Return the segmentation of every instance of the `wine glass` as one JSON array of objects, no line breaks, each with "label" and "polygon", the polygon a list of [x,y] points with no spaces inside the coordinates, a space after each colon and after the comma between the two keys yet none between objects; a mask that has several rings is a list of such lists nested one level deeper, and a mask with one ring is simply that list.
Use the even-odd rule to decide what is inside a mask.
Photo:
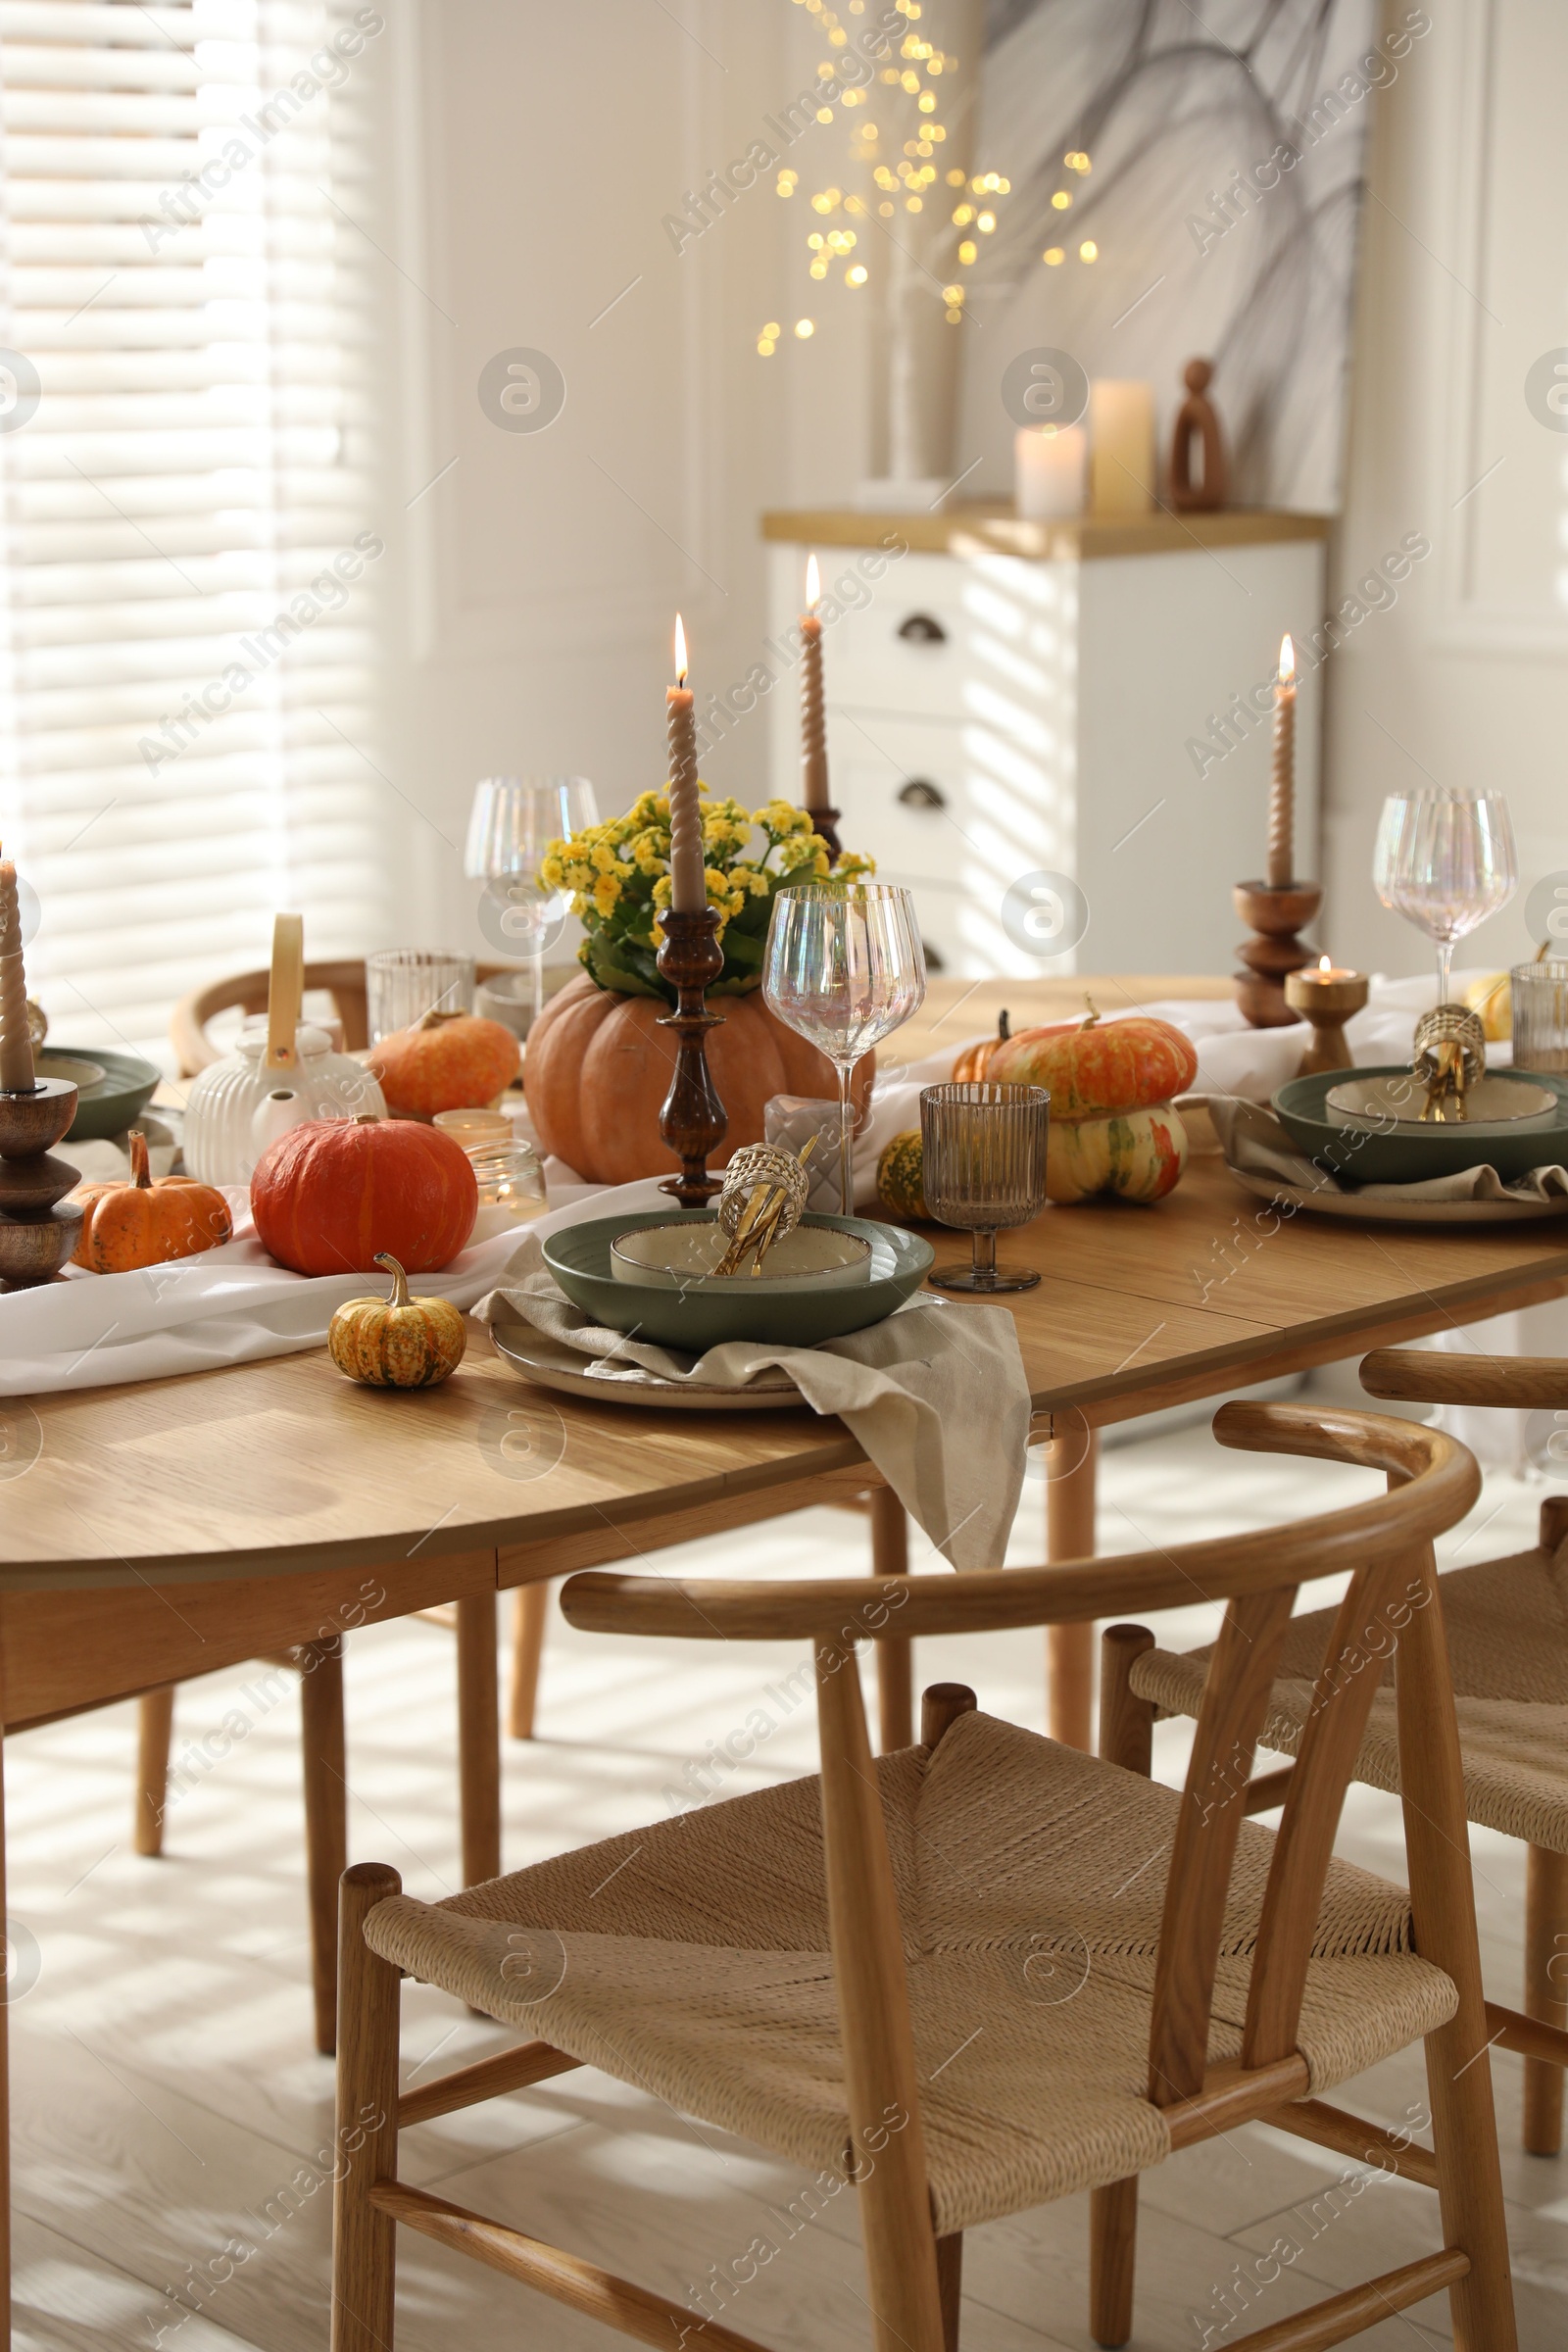
[{"label": "wine glass", "polygon": [[1374,854],[1373,882],[1382,903],[1427,932],[1438,943],[1439,1004],[1450,1001],[1452,946],[1508,903],[1518,884],[1517,859],[1506,800],[1500,793],[1433,787],[1390,795],[1385,801]]},{"label": "wine glass", "polygon": [[538,871],[551,844],[600,820],[593,784],[584,777],[507,776],[484,779],[475,788],[466,846],[465,875],[487,882],[478,910],[479,926],[489,944],[505,956],[522,958],[532,975],[528,1026],[543,1008],[543,956],[564,925],[564,905],[560,895],[541,888]]},{"label": "wine glass", "polygon": [[897,885],[828,880],[785,885],[774,899],[765,950],[762,986],[764,1000],[780,1020],[820,1050],[833,1064],[838,1078],[841,1214],[853,1214],[853,1114],[850,1092],[854,1064],[908,1018],[922,1004],[927,989],[923,951],[910,892]]}]

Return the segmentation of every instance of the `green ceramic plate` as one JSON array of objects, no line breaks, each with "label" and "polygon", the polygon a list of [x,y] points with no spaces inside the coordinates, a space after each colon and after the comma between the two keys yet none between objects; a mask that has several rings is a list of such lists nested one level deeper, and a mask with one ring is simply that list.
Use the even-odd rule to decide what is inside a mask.
[{"label": "green ceramic plate", "polygon": [[96,1081],[82,1085],[75,1117],[64,1143],[110,1138],[121,1134],[137,1119],[160,1083],[162,1072],[139,1056],[95,1046],[78,1049],[45,1046],[34,1056],[38,1074],[76,1077],[81,1065],[88,1065],[103,1073]]},{"label": "green ceramic plate", "polygon": [[[1486,1163],[1507,1182],[1539,1166],[1568,1162],[1568,1076],[1525,1070],[1517,1073],[1558,1097],[1556,1120],[1544,1127],[1535,1120],[1420,1126],[1400,1121],[1382,1130],[1347,1125],[1326,1106],[1327,1093],[1345,1080],[1345,1071],[1298,1076],[1275,1092],[1271,1106],[1304,1154],[1349,1183],[1410,1183],[1460,1172]],[[1356,1071],[1358,1077],[1409,1076],[1408,1065],[1377,1065]]]},{"label": "green ceramic plate", "polygon": [[543,1243],[545,1262],[568,1298],[602,1325],[695,1353],[732,1340],[808,1347],[865,1328],[885,1318],[917,1289],[934,1259],[932,1245],[910,1232],[876,1222],[808,1213],[803,1222],[859,1236],[872,1246],[872,1265],[869,1283],[755,1298],[715,1294],[695,1280],[682,1291],[664,1292],[615,1281],[611,1268],[611,1246],[618,1236],[633,1229],[673,1221],[681,1212],[672,1208],[588,1221],[560,1230]]}]

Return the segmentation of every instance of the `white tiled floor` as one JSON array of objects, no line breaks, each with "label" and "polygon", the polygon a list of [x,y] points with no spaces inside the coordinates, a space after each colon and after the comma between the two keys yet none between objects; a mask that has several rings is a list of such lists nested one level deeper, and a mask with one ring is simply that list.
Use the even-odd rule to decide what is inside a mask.
[{"label": "white tiled floor", "polygon": [[[172,1811],[167,1858],[147,1863],[129,1850],[133,1712],[123,1708],[13,1740],[7,1753],[13,1917],[24,1983],[35,1938],[37,1981],[14,2008],[18,2343],[31,2352],[172,2345],[186,2352],[304,2352],[326,2343],[328,2199],[316,2159],[331,2136],[331,2068],[311,2052],[294,1695],[268,1706],[252,1676],[191,1686],[178,1705],[176,1749],[237,1709],[250,1728]],[[847,2352],[868,2341],[852,2195],[833,2200],[806,2227],[787,2216],[804,2180],[787,2167],[588,2071],[424,2128],[404,2142],[409,2177],[581,2251],[684,2301],[759,2235],[781,2249],[728,2310],[729,2325],[784,2352]],[[1435,2243],[1435,2207],[1426,2192],[1375,2180],[1330,2222],[1314,2203],[1346,2170],[1336,2158],[1255,2127],[1178,2158],[1144,2180],[1137,2345],[1218,2345]],[[511,1867],[664,1813],[661,1790],[798,1662],[789,1651],[606,1642],[552,1620],[539,1741],[506,1753],[506,1854]],[[412,1892],[436,1895],[457,1885],[452,1643],[439,1628],[417,1622],[357,1636],[349,1668],[352,1853],[394,1863]],[[1370,1487],[1359,1473],[1221,1452],[1200,1428],[1110,1452],[1103,1477],[1102,1548],[1118,1551],[1292,1516]],[[964,2352],[1043,2352],[1085,2345],[1085,2205],[1080,2199],[972,2232],[966,2243]],[[592,2351],[624,2340],[404,2235],[398,2329],[400,2352]],[[1524,2346],[1553,2352],[1568,2339],[1568,2164],[1517,2152],[1518,2062],[1494,2062]],[[827,1510],[661,1558],[691,1572],[864,1565],[864,1527]],[[995,1713],[1041,1725],[1041,1637],[1031,1633],[920,1645],[918,1680],[967,1680]],[[1488,1980],[1500,1998],[1516,1999],[1523,1856],[1511,1842],[1477,1833],[1475,1850]],[[426,1989],[409,1989],[403,2019],[407,2068],[446,2068],[512,2039]],[[1474,1559],[1529,1543],[1541,1492],[1500,1475],[1446,1552]],[[1393,1876],[1402,1872],[1397,1807],[1352,1790],[1342,1850]],[[732,1780],[735,1790],[813,1768],[814,1722],[806,1702]],[[1363,2111],[1396,2121],[1423,2093],[1419,2054],[1382,2067],[1356,2090]],[[1358,2340],[1387,2350],[1445,2341],[1446,2308],[1438,2301]],[[1300,2256],[1267,2291],[1257,2288],[1254,2258],[1294,2230]],[[1041,1492],[1026,1488],[1013,1557],[1037,1557]],[[1210,1631],[1201,1610],[1160,1628],[1174,1645]],[[1180,1774],[1183,1731],[1162,1729],[1157,1770]]]}]

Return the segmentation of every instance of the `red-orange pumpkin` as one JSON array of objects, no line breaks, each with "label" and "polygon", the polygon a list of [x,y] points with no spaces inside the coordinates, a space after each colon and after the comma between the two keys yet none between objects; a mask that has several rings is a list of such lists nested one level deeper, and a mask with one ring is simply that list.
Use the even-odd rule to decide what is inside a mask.
[{"label": "red-orange pumpkin", "polygon": [[[668,1173],[677,1163],[660,1137],[658,1116],[670,1085],[675,1047],[673,1033],[657,1025],[667,1008],[661,1000],[606,992],[584,974],[568,983],[550,1003],[528,1036],[523,1077],[530,1115],[539,1142],[588,1181],[616,1184]],[[739,1147],[762,1140],[765,1102],[778,1093],[836,1100],[837,1081],[826,1057],[774,1017],[759,993],[710,1001],[724,1024],[706,1033],[708,1064],[729,1123],[712,1164],[720,1167]],[[863,1113],[874,1076],[875,1055],[867,1054],[855,1070],[854,1101]]]},{"label": "red-orange pumpkin", "polygon": [[519,1049],[515,1035],[499,1022],[470,1015],[430,1012],[416,1026],[385,1036],[371,1050],[368,1066],[380,1084],[389,1110],[428,1118],[444,1110],[486,1105],[518,1074]]},{"label": "red-orange pumpkin", "polygon": [[986,1074],[993,1081],[1030,1084],[1047,1088],[1051,1096],[1050,1115],[1053,1126],[1100,1118],[1148,1108],[1192,1089],[1199,1061],[1191,1041],[1174,1026],[1152,1016],[1132,1015],[1102,1023],[1092,1004],[1086,1019],[1019,1032],[993,1054]]},{"label": "red-orange pumpkin", "polygon": [[391,1254],[412,1274],[444,1267],[466,1244],[477,1213],[477,1183],[471,1162],[448,1133],[414,1122],[358,1118],[309,1123],[282,1134],[265,1152],[251,1179],[251,1202],[258,1236],[272,1257],[296,1272],[314,1276],[373,1270],[378,1255]]}]

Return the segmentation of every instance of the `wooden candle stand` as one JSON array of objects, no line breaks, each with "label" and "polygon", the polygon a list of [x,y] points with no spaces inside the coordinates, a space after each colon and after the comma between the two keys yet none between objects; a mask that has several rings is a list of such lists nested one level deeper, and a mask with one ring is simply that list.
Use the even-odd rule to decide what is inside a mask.
[{"label": "wooden candle stand", "polygon": [[682,1164],[681,1175],[662,1181],[661,1190],[673,1196],[683,1208],[702,1208],[722,1190],[722,1179],[708,1175],[707,1157],[724,1138],[728,1119],[712,1083],[706,1055],[706,1031],[723,1020],[706,1008],[706,989],[723,970],[723,952],[717,938],[718,910],[707,906],[691,913],[665,909],[660,918],[665,937],[657,958],[659,969],[677,991],[677,1011],[662,1017],[660,1025],[673,1028],[679,1041],[671,1086],[661,1111],[660,1135]]},{"label": "wooden candle stand", "polygon": [[60,1079],[41,1078],[30,1089],[0,1093],[0,1284],[9,1289],[30,1288],[52,1279],[72,1256],[79,1241],[83,1212],[81,1205],[64,1200],[79,1181],[79,1170],[52,1154],[52,1146],[66,1134],[74,1119],[78,1096],[77,1086]]},{"label": "wooden candle stand", "polygon": [[1298,1066],[1298,1076],[1353,1068],[1355,1060],[1345,1032],[1344,1022],[1366,1006],[1370,985],[1367,976],[1349,972],[1339,978],[1302,969],[1287,975],[1284,985],[1285,1000],[1296,1015],[1311,1022],[1314,1033]]},{"label": "wooden candle stand", "polygon": [[1321,886],[1296,882],[1272,888],[1260,880],[1234,885],[1234,900],[1238,913],[1253,934],[1237,949],[1246,970],[1235,975],[1236,1002],[1250,1024],[1255,1027],[1290,1026],[1300,1017],[1285,1000],[1285,976],[1316,961],[1317,951],[1301,943],[1298,932],[1317,914],[1322,901]]},{"label": "wooden candle stand", "polygon": [[830,863],[836,863],[842,852],[842,845],[837,829],[842,811],[832,808],[808,808],[806,811],[809,817],[813,831],[819,835],[827,846]]}]

